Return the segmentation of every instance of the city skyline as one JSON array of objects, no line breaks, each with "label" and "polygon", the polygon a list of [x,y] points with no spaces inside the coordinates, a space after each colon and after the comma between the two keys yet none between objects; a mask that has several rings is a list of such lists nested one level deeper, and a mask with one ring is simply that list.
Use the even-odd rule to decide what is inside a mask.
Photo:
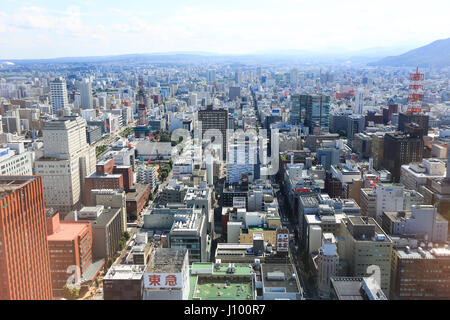
[{"label": "city skyline", "polygon": [[244,3],[232,1],[211,4],[201,0],[192,1],[187,5],[176,0],[150,5],[141,0],[123,3],[76,1],[60,3],[52,0],[21,2],[14,0],[5,0],[0,11],[0,47],[2,51],[2,59],[42,59],[49,58],[114,55],[138,53],[183,52],[212,52],[222,54],[252,54],[285,51],[303,50],[312,52],[343,53],[379,48],[399,54],[414,48],[448,36],[448,24],[445,13],[450,9],[447,1],[431,1],[424,7],[413,3],[380,1],[375,3],[350,1],[336,3],[328,1],[317,4],[304,1],[285,1],[281,7],[274,1],[248,1]]}]

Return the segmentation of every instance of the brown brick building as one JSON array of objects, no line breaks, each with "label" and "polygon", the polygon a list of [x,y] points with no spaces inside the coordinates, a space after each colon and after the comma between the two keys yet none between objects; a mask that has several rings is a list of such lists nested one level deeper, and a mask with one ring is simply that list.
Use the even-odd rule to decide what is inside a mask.
[{"label": "brown brick building", "polygon": [[[53,295],[56,297],[62,296],[62,290],[71,275],[75,278],[75,274],[78,279],[85,276],[88,270],[92,266],[93,260],[92,246],[93,244],[92,223],[84,221],[69,221],[71,222],[60,221],[59,213],[47,217],[47,223],[48,241],[50,256],[50,262],[52,277]],[[101,265],[91,272],[94,277],[99,273]]]},{"label": "brown brick building", "polygon": [[149,184],[136,184],[134,188],[126,195],[126,210],[128,216],[135,212],[138,214],[140,213],[149,197],[151,192],[151,188]]}]

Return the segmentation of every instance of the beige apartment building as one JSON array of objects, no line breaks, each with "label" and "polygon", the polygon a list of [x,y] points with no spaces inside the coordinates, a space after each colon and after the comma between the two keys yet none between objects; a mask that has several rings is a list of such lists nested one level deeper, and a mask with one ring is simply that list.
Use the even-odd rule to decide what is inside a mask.
[{"label": "beige apartment building", "polygon": [[390,280],[392,252],[393,243],[389,236],[386,234],[374,219],[370,217],[355,216],[344,219],[341,225],[341,235],[344,240],[343,244],[338,246],[338,254],[341,259],[345,259],[348,265],[348,276],[365,277],[372,275],[375,269],[375,277],[379,274],[380,280],[380,286],[386,296],[389,296],[390,290]]},{"label": "beige apartment building", "polygon": [[80,117],[66,117],[59,119],[46,122],[43,129],[44,149],[44,156],[39,159],[35,162],[35,174],[43,177],[43,185],[45,202],[47,207],[52,207],[62,212],[66,212],[78,208],[81,202],[84,202],[83,196],[84,192],[84,181],[85,177],[92,174],[95,170],[96,161],[95,148],[88,145],[86,141],[86,121]]}]

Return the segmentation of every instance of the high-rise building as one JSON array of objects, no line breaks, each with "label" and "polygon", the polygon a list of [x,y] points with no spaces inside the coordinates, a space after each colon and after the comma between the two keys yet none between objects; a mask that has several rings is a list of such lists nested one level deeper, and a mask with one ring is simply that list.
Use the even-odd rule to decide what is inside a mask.
[{"label": "high-rise building", "polygon": [[93,109],[93,103],[92,88],[92,84],[90,80],[88,79],[84,79],[80,84],[81,107],[83,109]]},{"label": "high-rise building", "polygon": [[233,136],[232,141],[228,141],[227,166],[228,182],[233,183],[237,183],[242,180],[242,176],[246,175],[249,182],[253,182],[253,180],[258,178],[256,167],[259,165],[257,148],[258,144],[258,137],[251,135],[244,141],[236,141]]},{"label": "high-rise building", "polygon": [[92,205],[98,206],[102,205],[105,207],[120,208],[121,212],[122,220],[123,232],[127,231],[127,223],[126,200],[126,196],[125,191],[120,190],[104,189],[91,189],[91,195]]},{"label": "high-rise building", "polygon": [[239,69],[238,68],[235,72],[235,81],[237,85],[240,85],[242,81],[242,71]]},{"label": "high-rise building", "polygon": [[379,284],[385,295],[388,296],[390,291],[391,259],[391,254],[393,242],[373,218],[354,216],[346,218],[341,226],[341,235],[345,243],[343,246],[338,246],[338,252],[340,259],[345,259],[348,264],[350,276],[364,277],[372,275],[379,278]]},{"label": "high-rise building", "polygon": [[384,154],[384,133],[382,134],[373,134],[372,136],[371,149],[371,156],[373,159],[373,165],[374,169],[379,170],[381,167],[382,162]]},{"label": "high-rise building", "polygon": [[364,94],[364,89],[362,88],[358,88],[356,92],[355,99],[355,113],[360,115],[363,114],[363,110]]},{"label": "high-rise building", "polygon": [[69,106],[68,102],[67,87],[65,79],[60,77],[61,78],[57,78],[50,82],[50,94],[52,109],[53,114],[56,114],[57,110],[65,110],[63,109]]},{"label": "high-rise building", "polygon": [[441,247],[429,248],[421,247],[415,248],[404,247],[393,250],[392,256],[391,299],[398,300],[446,300],[450,299],[450,250],[446,247]]},{"label": "high-rise building", "polygon": [[[227,141],[228,117],[228,111],[225,109],[213,109],[213,105],[209,105],[206,109],[198,110],[198,121],[201,122],[202,132],[202,137],[205,138],[205,132],[208,130],[219,130],[222,135],[222,143],[223,157],[225,160],[227,151]],[[216,144],[221,143],[219,142],[215,142]]]},{"label": "high-rise building", "polygon": [[300,95],[300,108],[305,110],[305,114],[304,125],[310,128],[310,132],[314,132],[314,128],[318,128],[322,131],[327,132],[329,131],[329,119],[330,97],[323,95]]},{"label": "high-rise building", "polygon": [[409,123],[415,123],[419,126],[421,127],[424,136],[428,136],[429,120],[429,116],[424,114],[413,114],[399,113],[398,122],[398,130],[402,132],[406,132],[406,125]]},{"label": "high-rise building", "polygon": [[298,70],[295,68],[294,68],[290,70],[290,84],[293,86],[297,86],[298,82]]},{"label": "high-rise building", "polygon": [[351,115],[347,117],[347,129],[346,129],[348,141],[349,146],[352,147],[353,141],[355,134],[363,132],[365,127],[365,117],[364,117],[360,115]]},{"label": "high-rise building", "polygon": [[214,69],[209,69],[207,75],[207,81],[208,83],[212,83],[216,82],[216,70]]},{"label": "high-rise building", "polygon": [[404,190],[404,186],[400,184],[377,184],[376,187],[376,216],[377,222],[381,223],[381,218],[383,211],[396,211],[403,210],[404,204],[404,200],[403,196]]},{"label": "high-rise building", "polygon": [[290,118],[289,120],[291,124],[295,125],[300,124],[304,122],[305,114],[305,110],[304,105],[302,109],[300,99],[300,95],[293,95],[291,98],[291,103]]},{"label": "high-rise building", "polygon": [[0,176],[0,183],[0,232],[0,300],[49,300],[53,298],[46,224],[45,208],[42,185],[42,178],[38,176]]},{"label": "high-rise building", "polygon": [[43,180],[45,202],[47,207],[52,207],[64,213],[77,208],[83,200],[85,177],[92,174],[95,170],[96,160],[95,148],[88,145],[86,139],[86,121],[80,117],[65,117],[59,119],[46,122],[43,129],[44,151],[44,155],[35,162],[35,173],[42,176]]},{"label": "high-rise building", "polygon": [[361,215],[371,217],[375,219],[376,218],[377,198],[376,194],[376,190],[372,188],[361,188],[360,193],[360,200],[359,204],[361,208]]},{"label": "high-rise building", "polygon": [[391,172],[392,176],[394,182],[399,182],[402,165],[414,162],[421,162],[423,157],[423,149],[424,143],[422,137],[411,134],[391,133],[387,133],[384,137],[384,156],[382,162],[384,168]]},{"label": "high-rise building", "polygon": [[262,69],[259,65],[256,70],[257,75],[257,79],[260,83],[262,79],[261,80],[262,76]]},{"label": "high-rise building", "polygon": [[383,211],[381,227],[390,235],[409,237],[413,237],[417,239],[433,241],[434,242],[444,243],[447,241],[448,233],[448,221],[444,219],[441,215],[437,213],[437,208],[431,205],[411,205],[411,211]]},{"label": "high-rise building", "polygon": [[230,100],[236,100],[236,99],[241,97],[241,88],[238,86],[234,87],[230,87],[229,90],[229,96]]},{"label": "high-rise building", "polygon": [[189,253],[189,261],[196,262],[206,262],[208,258],[207,257],[207,217],[203,215],[200,211],[195,211],[191,214],[179,214],[174,217],[174,222],[170,231],[170,248],[178,248],[180,249],[187,248]]}]

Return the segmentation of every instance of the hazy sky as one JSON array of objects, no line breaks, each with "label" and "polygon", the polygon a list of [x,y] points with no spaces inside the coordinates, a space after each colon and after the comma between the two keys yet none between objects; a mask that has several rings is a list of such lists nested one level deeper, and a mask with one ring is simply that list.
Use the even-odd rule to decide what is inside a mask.
[{"label": "hazy sky", "polygon": [[450,36],[450,0],[405,1],[401,0],[248,0],[97,0],[93,1],[47,0],[24,1],[20,0],[0,0],[0,59],[64,57],[178,51],[203,51],[221,53],[248,53],[294,49],[331,51],[354,50],[376,47],[404,46],[415,47]]}]

